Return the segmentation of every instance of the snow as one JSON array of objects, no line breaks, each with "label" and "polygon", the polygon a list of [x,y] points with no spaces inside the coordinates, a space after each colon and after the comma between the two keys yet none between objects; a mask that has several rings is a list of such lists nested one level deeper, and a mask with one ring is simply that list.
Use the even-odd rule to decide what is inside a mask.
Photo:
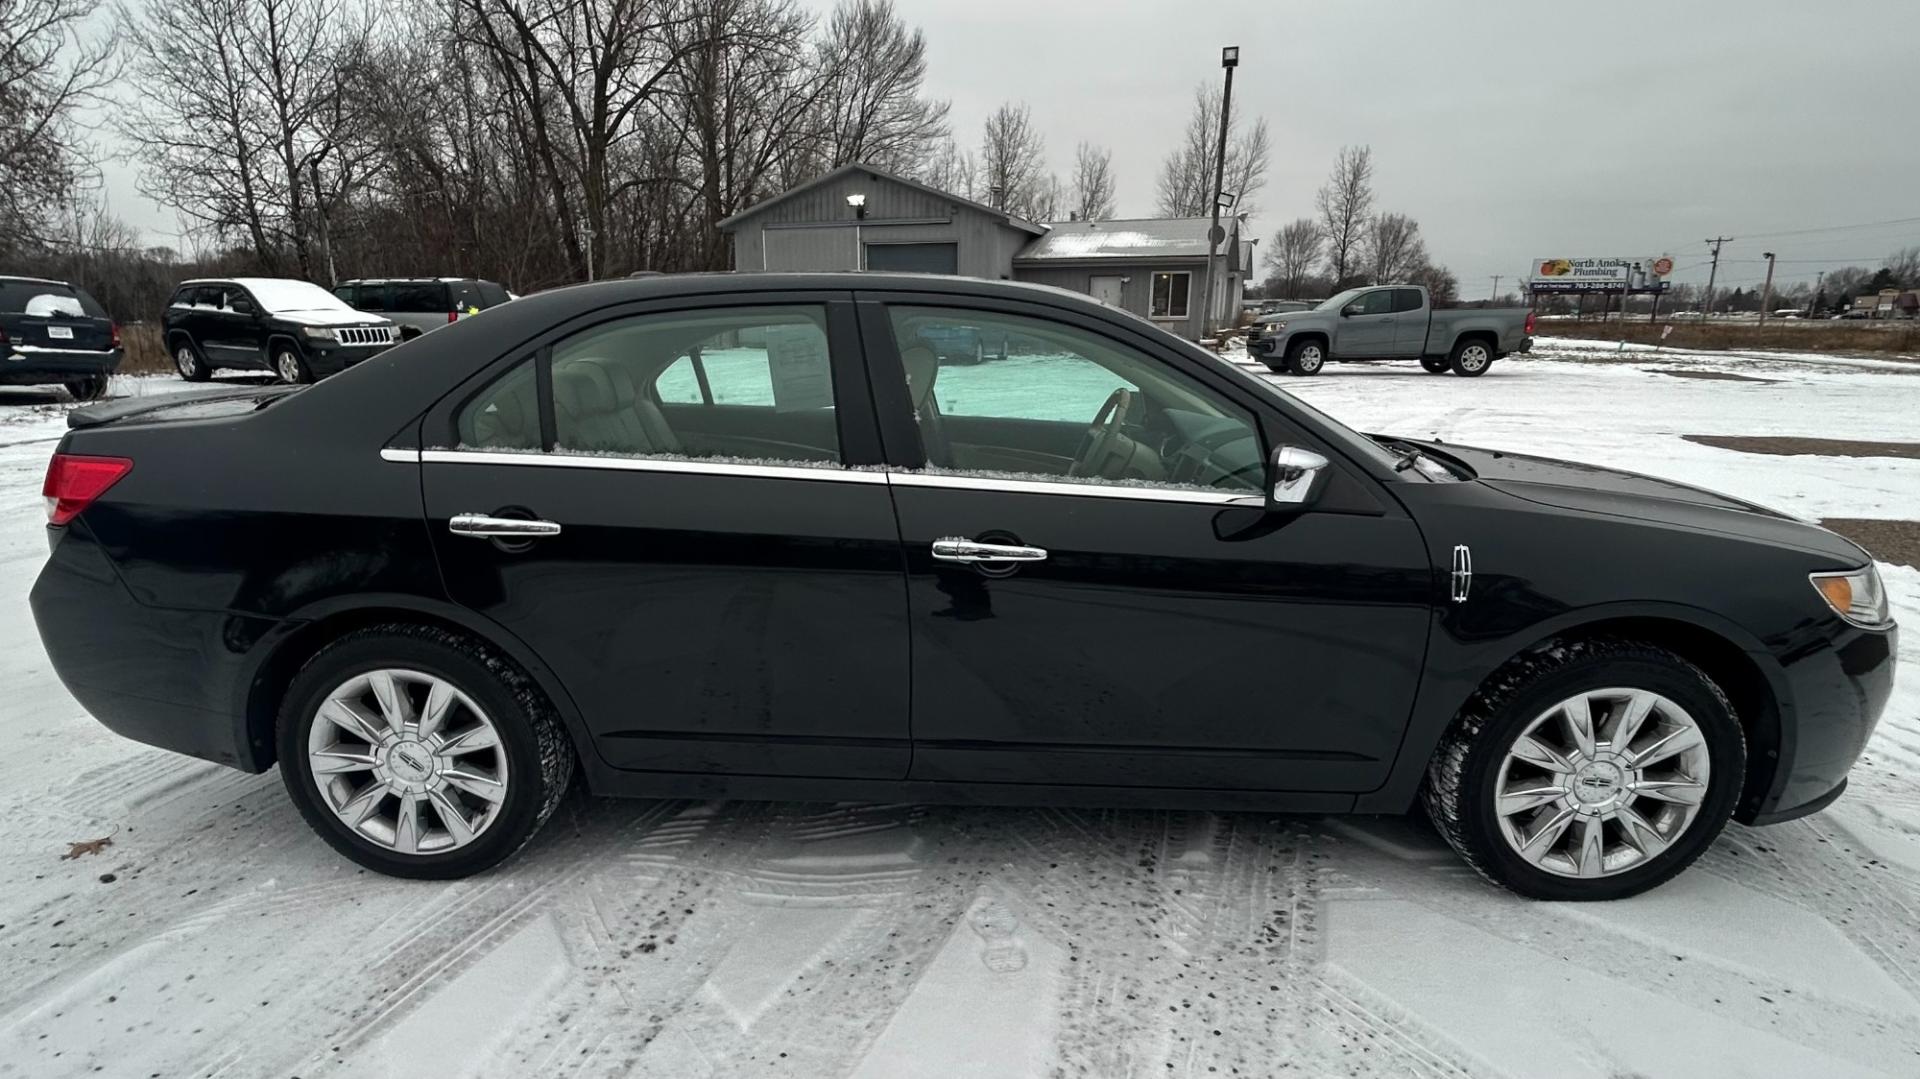
[{"label": "snow", "polygon": [[356,310],[324,288],[304,281],[263,278],[241,278],[234,281],[249,291],[266,312],[279,315],[299,314],[350,313],[355,321],[368,321],[368,316]]},{"label": "snow", "polygon": [[[1605,906],[1525,902],[1480,882],[1417,820],[1194,812],[570,799],[516,860],[478,879],[448,883],[397,881],[356,870],[309,833],[273,775],[250,776],[127,743],[87,718],[50,673],[24,601],[45,552],[39,482],[69,406],[58,392],[0,388],[0,729],[0,1076],[716,1076],[1810,1076],[1914,1076],[1920,1069],[1920,569],[1880,565],[1905,634],[1896,694],[1846,797],[1822,815],[1766,829],[1731,828],[1696,865],[1654,894]],[[1684,442],[1682,434],[1762,434],[1915,441],[1920,369],[1818,356],[1609,355],[1549,343],[1540,359],[1501,361],[1481,380],[1429,376],[1411,364],[1341,367],[1276,385],[1359,427],[1594,461],[1672,477],[1809,516],[1920,517],[1920,460],[1755,456]],[[1768,383],[1673,378],[1670,368],[1754,374]],[[120,379],[115,392],[173,393],[179,380]],[[107,837],[101,853],[61,861],[71,842]]]}]

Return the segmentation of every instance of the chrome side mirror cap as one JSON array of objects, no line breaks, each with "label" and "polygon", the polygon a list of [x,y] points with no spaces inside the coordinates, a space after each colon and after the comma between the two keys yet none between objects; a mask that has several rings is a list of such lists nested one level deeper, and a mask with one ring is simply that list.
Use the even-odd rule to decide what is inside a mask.
[{"label": "chrome side mirror cap", "polygon": [[1288,445],[1277,448],[1274,453],[1269,505],[1278,508],[1297,508],[1309,504],[1316,498],[1324,485],[1330,463],[1328,459],[1317,452],[1300,447]]}]

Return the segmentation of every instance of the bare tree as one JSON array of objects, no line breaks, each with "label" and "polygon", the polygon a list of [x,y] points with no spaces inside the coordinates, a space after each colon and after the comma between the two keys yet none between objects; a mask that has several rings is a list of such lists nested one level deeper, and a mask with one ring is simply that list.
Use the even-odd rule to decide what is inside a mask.
[{"label": "bare tree", "polygon": [[922,97],[927,67],[925,38],[919,29],[909,29],[895,11],[892,0],[841,0],[828,20],[825,35],[818,47],[817,69],[821,80],[823,126],[820,171],[857,161],[908,174],[921,173],[934,147],[948,135],[948,103]]},{"label": "bare tree", "polygon": [[1375,285],[1406,281],[1414,270],[1426,264],[1427,254],[1418,223],[1406,215],[1391,213],[1375,215],[1368,223],[1362,245],[1365,271]]},{"label": "bare tree", "polygon": [[1406,283],[1424,286],[1429,292],[1431,303],[1435,306],[1449,305],[1459,301],[1459,283],[1457,277],[1444,266],[1432,264],[1423,260],[1420,264],[1407,272],[1405,276]]},{"label": "bare tree", "polygon": [[1896,252],[1888,258],[1885,267],[1897,287],[1908,288],[1920,288],[1920,246],[1909,246]]},{"label": "bare tree", "polygon": [[1116,210],[1116,185],[1112,170],[1110,150],[1083,141],[1076,147],[1076,158],[1071,191],[1072,211],[1084,220],[1112,219]]},{"label": "bare tree", "polygon": [[926,167],[920,171],[919,178],[932,187],[971,199],[979,200],[978,183],[979,169],[975,156],[960,147],[956,141],[949,137],[940,142],[933,152]]},{"label": "bare tree", "polygon": [[991,114],[985,123],[979,161],[981,186],[986,191],[990,205],[1013,215],[1038,220],[1050,215],[1054,185],[1044,170],[1044,139],[1032,123],[1030,109],[1024,104],[1006,103]]},{"label": "bare tree", "polygon": [[80,133],[79,111],[115,76],[116,33],[90,33],[86,27],[98,8],[98,0],[0,0],[0,255],[8,255],[44,241],[46,228],[86,166]]},{"label": "bare tree", "polygon": [[1325,236],[1322,226],[1314,219],[1302,217],[1282,227],[1274,236],[1265,261],[1283,298],[1294,298],[1320,258]]},{"label": "bare tree", "polygon": [[1361,245],[1373,206],[1371,150],[1369,146],[1343,147],[1326,184],[1319,189],[1315,203],[1326,235],[1326,264],[1334,288],[1343,288],[1359,269]]},{"label": "bare tree", "polygon": [[[1202,86],[1195,90],[1194,107],[1180,145],[1165,158],[1157,185],[1158,213],[1168,217],[1210,217],[1214,204],[1222,92]],[[1233,213],[1255,215],[1259,208],[1253,197],[1263,188],[1271,149],[1266,119],[1256,117],[1250,125],[1244,125],[1242,114],[1230,117],[1223,190],[1236,196]]]}]

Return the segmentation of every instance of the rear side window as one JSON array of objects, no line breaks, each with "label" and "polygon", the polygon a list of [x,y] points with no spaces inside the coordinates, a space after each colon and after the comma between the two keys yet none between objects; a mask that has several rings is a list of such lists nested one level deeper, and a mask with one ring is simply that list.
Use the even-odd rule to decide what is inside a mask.
[{"label": "rear side window", "polygon": [[107,314],[90,295],[69,285],[43,282],[0,281],[0,313],[45,317],[73,317],[107,318]]},{"label": "rear side window", "polygon": [[1417,310],[1421,307],[1421,299],[1419,291],[1415,289],[1395,289],[1394,294],[1393,311],[1398,312],[1407,312]]},{"label": "rear side window", "polygon": [[509,299],[507,292],[501,285],[488,281],[479,281],[474,283],[482,299],[481,307],[485,308],[506,303]]},{"label": "rear side window", "polygon": [[470,281],[450,282],[448,286],[451,294],[452,310],[463,313],[475,313],[487,306],[481,297],[476,282]]},{"label": "rear side window", "polygon": [[443,314],[450,310],[447,285],[440,282],[395,282],[388,285],[388,306],[384,309],[397,313],[434,313]]}]

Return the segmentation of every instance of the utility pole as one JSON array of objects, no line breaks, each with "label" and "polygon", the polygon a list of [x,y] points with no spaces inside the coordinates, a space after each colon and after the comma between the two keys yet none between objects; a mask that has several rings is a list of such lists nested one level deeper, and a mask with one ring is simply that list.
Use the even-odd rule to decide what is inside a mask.
[{"label": "utility pole", "polygon": [[1221,203],[1224,197],[1224,168],[1230,120],[1231,95],[1234,71],[1238,63],[1238,46],[1223,47],[1221,63],[1225,72],[1222,104],[1219,119],[1219,131],[1211,227],[1209,231],[1209,256],[1202,284],[1202,302],[1201,336],[1205,337],[1212,332],[1214,319],[1212,308],[1217,255],[1225,233],[1220,224]]},{"label": "utility pole", "polygon": [[1497,303],[1500,295],[1499,288],[1500,282],[1505,275],[1490,275],[1493,283],[1493,289],[1490,298],[1490,302]]},{"label": "utility pole", "polygon": [[1764,252],[1763,257],[1767,260],[1768,268],[1762,290],[1759,317],[1760,325],[1764,326],[1769,314],[1771,291],[1771,286],[1774,274],[1776,255],[1772,252]]},{"label": "utility pole", "polygon": [[1717,278],[1717,267],[1720,256],[1721,246],[1726,242],[1730,242],[1733,238],[1723,236],[1702,241],[1712,246],[1712,265],[1709,282],[1704,297],[1702,307],[1702,315],[1703,319],[1711,313],[1711,300],[1715,282]]},{"label": "utility pole", "polygon": [[1816,288],[1809,296],[1807,319],[1813,319],[1819,314],[1818,306],[1824,279],[1824,271],[1818,271],[1816,281]]}]

